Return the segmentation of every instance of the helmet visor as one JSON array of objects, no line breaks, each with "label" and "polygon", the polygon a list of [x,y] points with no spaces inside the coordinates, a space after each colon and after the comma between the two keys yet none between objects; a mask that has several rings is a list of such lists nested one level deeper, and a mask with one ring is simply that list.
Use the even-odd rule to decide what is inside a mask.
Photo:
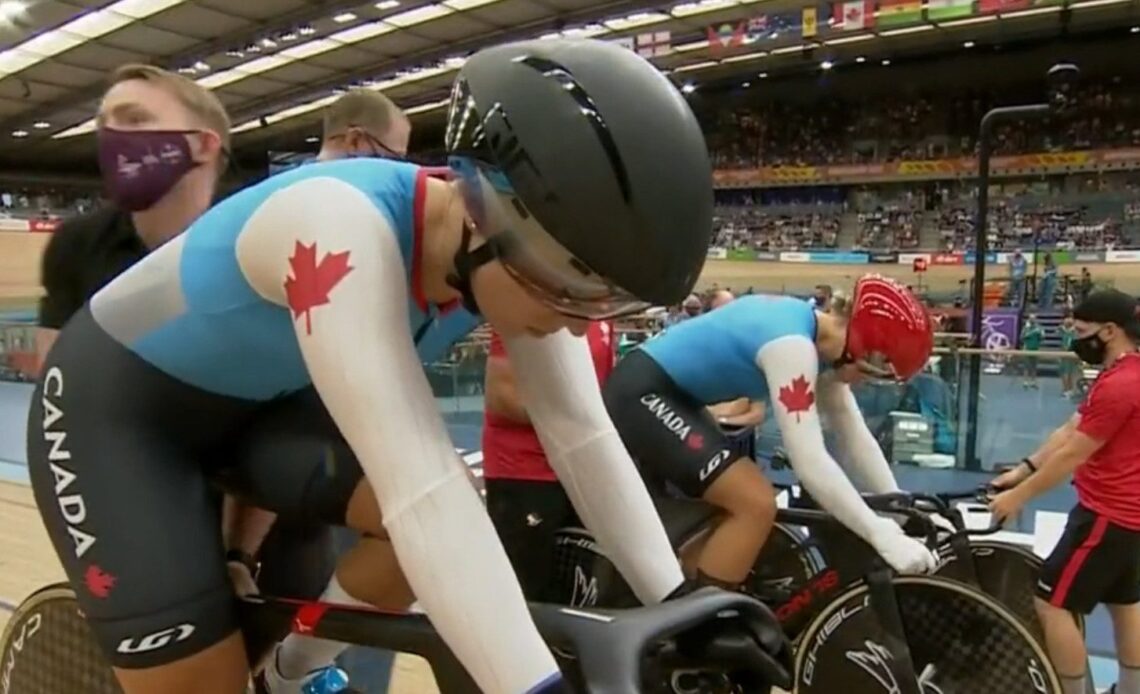
[{"label": "helmet visor", "polygon": [[453,155],[448,159],[463,196],[469,218],[478,234],[494,245],[497,257],[511,276],[530,293],[545,304],[564,315],[593,320],[607,319],[639,312],[650,306],[595,271],[560,245],[527,209],[502,172],[471,157]]},{"label": "helmet visor", "polygon": [[864,380],[882,383],[898,383],[903,380],[890,362],[886,355],[877,352],[873,352],[853,361]]}]

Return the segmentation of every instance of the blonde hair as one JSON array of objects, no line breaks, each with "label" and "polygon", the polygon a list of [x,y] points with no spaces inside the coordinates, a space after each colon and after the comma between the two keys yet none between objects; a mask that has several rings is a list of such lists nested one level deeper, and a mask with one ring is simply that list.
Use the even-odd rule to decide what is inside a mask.
[{"label": "blonde hair", "polygon": [[[228,156],[231,140],[231,124],[230,119],[223,105],[211,91],[183,76],[152,65],[140,64],[126,64],[113,71],[110,81],[110,86],[133,80],[142,80],[163,89],[172,95],[204,126],[219,136],[224,154]],[[224,155],[219,161],[224,161]]]},{"label": "blonde hair", "polygon": [[334,136],[343,134],[350,128],[356,127],[365,130],[374,137],[383,137],[393,123],[404,117],[400,110],[393,101],[379,91],[357,88],[349,90],[325,109],[323,120],[323,134],[325,139]]}]

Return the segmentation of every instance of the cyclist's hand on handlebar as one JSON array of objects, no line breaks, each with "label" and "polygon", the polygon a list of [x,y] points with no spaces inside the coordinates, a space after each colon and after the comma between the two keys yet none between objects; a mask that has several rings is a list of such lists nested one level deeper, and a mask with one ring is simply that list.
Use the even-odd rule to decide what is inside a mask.
[{"label": "cyclist's hand on handlebar", "polygon": [[251,570],[247,565],[239,561],[227,561],[227,571],[236,594],[239,598],[258,594],[259,590]]},{"label": "cyclist's hand on handlebar", "polygon": [[1002,524],[1016,517],[1021,511],[1028,499],[1021,489],[1014,488],[997,494],[990,499],[989,506],[995,522]]},{"label": "cyclist's hand on handlebar", "polygon": [[874,538],[873,546],[888,565],[897,572],[905,574],[926,573],[933,571],[937,564],[937,556],[922,541],[908,537],[895,523],[891,522]]}]

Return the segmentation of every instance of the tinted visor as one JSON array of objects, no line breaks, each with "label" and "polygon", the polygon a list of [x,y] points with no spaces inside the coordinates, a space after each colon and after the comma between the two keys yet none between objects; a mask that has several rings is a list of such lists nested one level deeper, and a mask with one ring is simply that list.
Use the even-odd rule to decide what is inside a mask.
[{"label": "tinted visor", "polygon": [[864,380],[884,384],[895,384],[903,381],[886,356],[877,352],[872,352],[858,359],[854,359],[847,355],[841,360],[842,364],[853,364],[862,376]]},{"label": "tinted visor", "polygon": [[[555,310],[569,316],[594,320],[612,318],[642,311],[649,305],[594,271],[558,243],[531,214],[501,171],[473,157],[453,155],[448,160],[461,190],[469,218],[477,233],[494,245],[497,256],[508,272],[535,297]],[[603,229],[591,233],[604,233]]]}]

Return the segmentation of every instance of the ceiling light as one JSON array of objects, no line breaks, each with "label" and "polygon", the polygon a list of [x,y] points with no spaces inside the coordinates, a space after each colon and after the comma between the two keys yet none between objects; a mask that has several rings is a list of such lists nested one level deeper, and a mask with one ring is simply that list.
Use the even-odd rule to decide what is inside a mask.
[{"label": "ceiling light", "polygon": [[29,135],[28,131],[24,130],[16,130],[11,133],[12,137],[17,138],[24,138]]},{"label": "ceiling light", "polygon": [[387,10],[392,9],[399,6],[400,2],[397,0],[384,0],[375,4],[375,8],[379,10]]},{"label": "ceiling light", "polygon": [[344,23],[353,21],[357,19],[357,15],[350,12],[346,12],[334,16],[333,21],[340,23]]},{"label": "ceiling light", "polygon": [[681,87],[681,91],[686,94],[690,94],[696,90],[696,86],[691,83],[686,83]]},{"label": "ceiling light", "polygon": [[855,62],[861,64],[865,62],[866,58],[863,56],[859,56],[855,58]]},{"label": "ceiling light", "polygon": [[829,60],[825,60],[820,63],[820,68],[825,71],[830,70],[834,67],[834,62]]},{"label": "ceiling light", "polygon": [[1140,26],[1134,26],[1130,28],[1130,33],[1135,34],[1140,33]]},{"label": "ceiling light", "polygon": [[769,76],[767,72],[762,72],[757,76],[761,79],[765,79]]},{"label": "ceiling light", "polygon": [[320,141],[320,138],[315,136],[312,136],[305,138],[305,142],[308,143],[316,143]]},{"label": "ceiling light", "polygon": [[975,46],[975,42],[971,40],[968,40],[962,43],[963,48],[968,49],[972,48]]},{"label": "ceiling light", "polygon": [[13,20],[23,13],[27,6],[26,3],[19,0],[5,0],[0,3],[0,20]]},{"label": "ceiling light", "polygon": [[742,87],[747,88],[751,87],[751,82],[747,82],[747,81],[742,84]]},{"label": "ceiling light", "polygon": [[298,33],[302,36],[306,36],[315,34],[316,32],[315,28],[311,26],[306,25],[299,28]]},{"label": "ceiling light", "polygon": [[881,62],[881,65],[885,66],[889,66],[891,63],[890,59],[883,58]]},{"label": "ceiling light", "polygon": [[34,129],[46,129],[51,127],[50,123],[46,121],[38,121],[33,124]]}]

